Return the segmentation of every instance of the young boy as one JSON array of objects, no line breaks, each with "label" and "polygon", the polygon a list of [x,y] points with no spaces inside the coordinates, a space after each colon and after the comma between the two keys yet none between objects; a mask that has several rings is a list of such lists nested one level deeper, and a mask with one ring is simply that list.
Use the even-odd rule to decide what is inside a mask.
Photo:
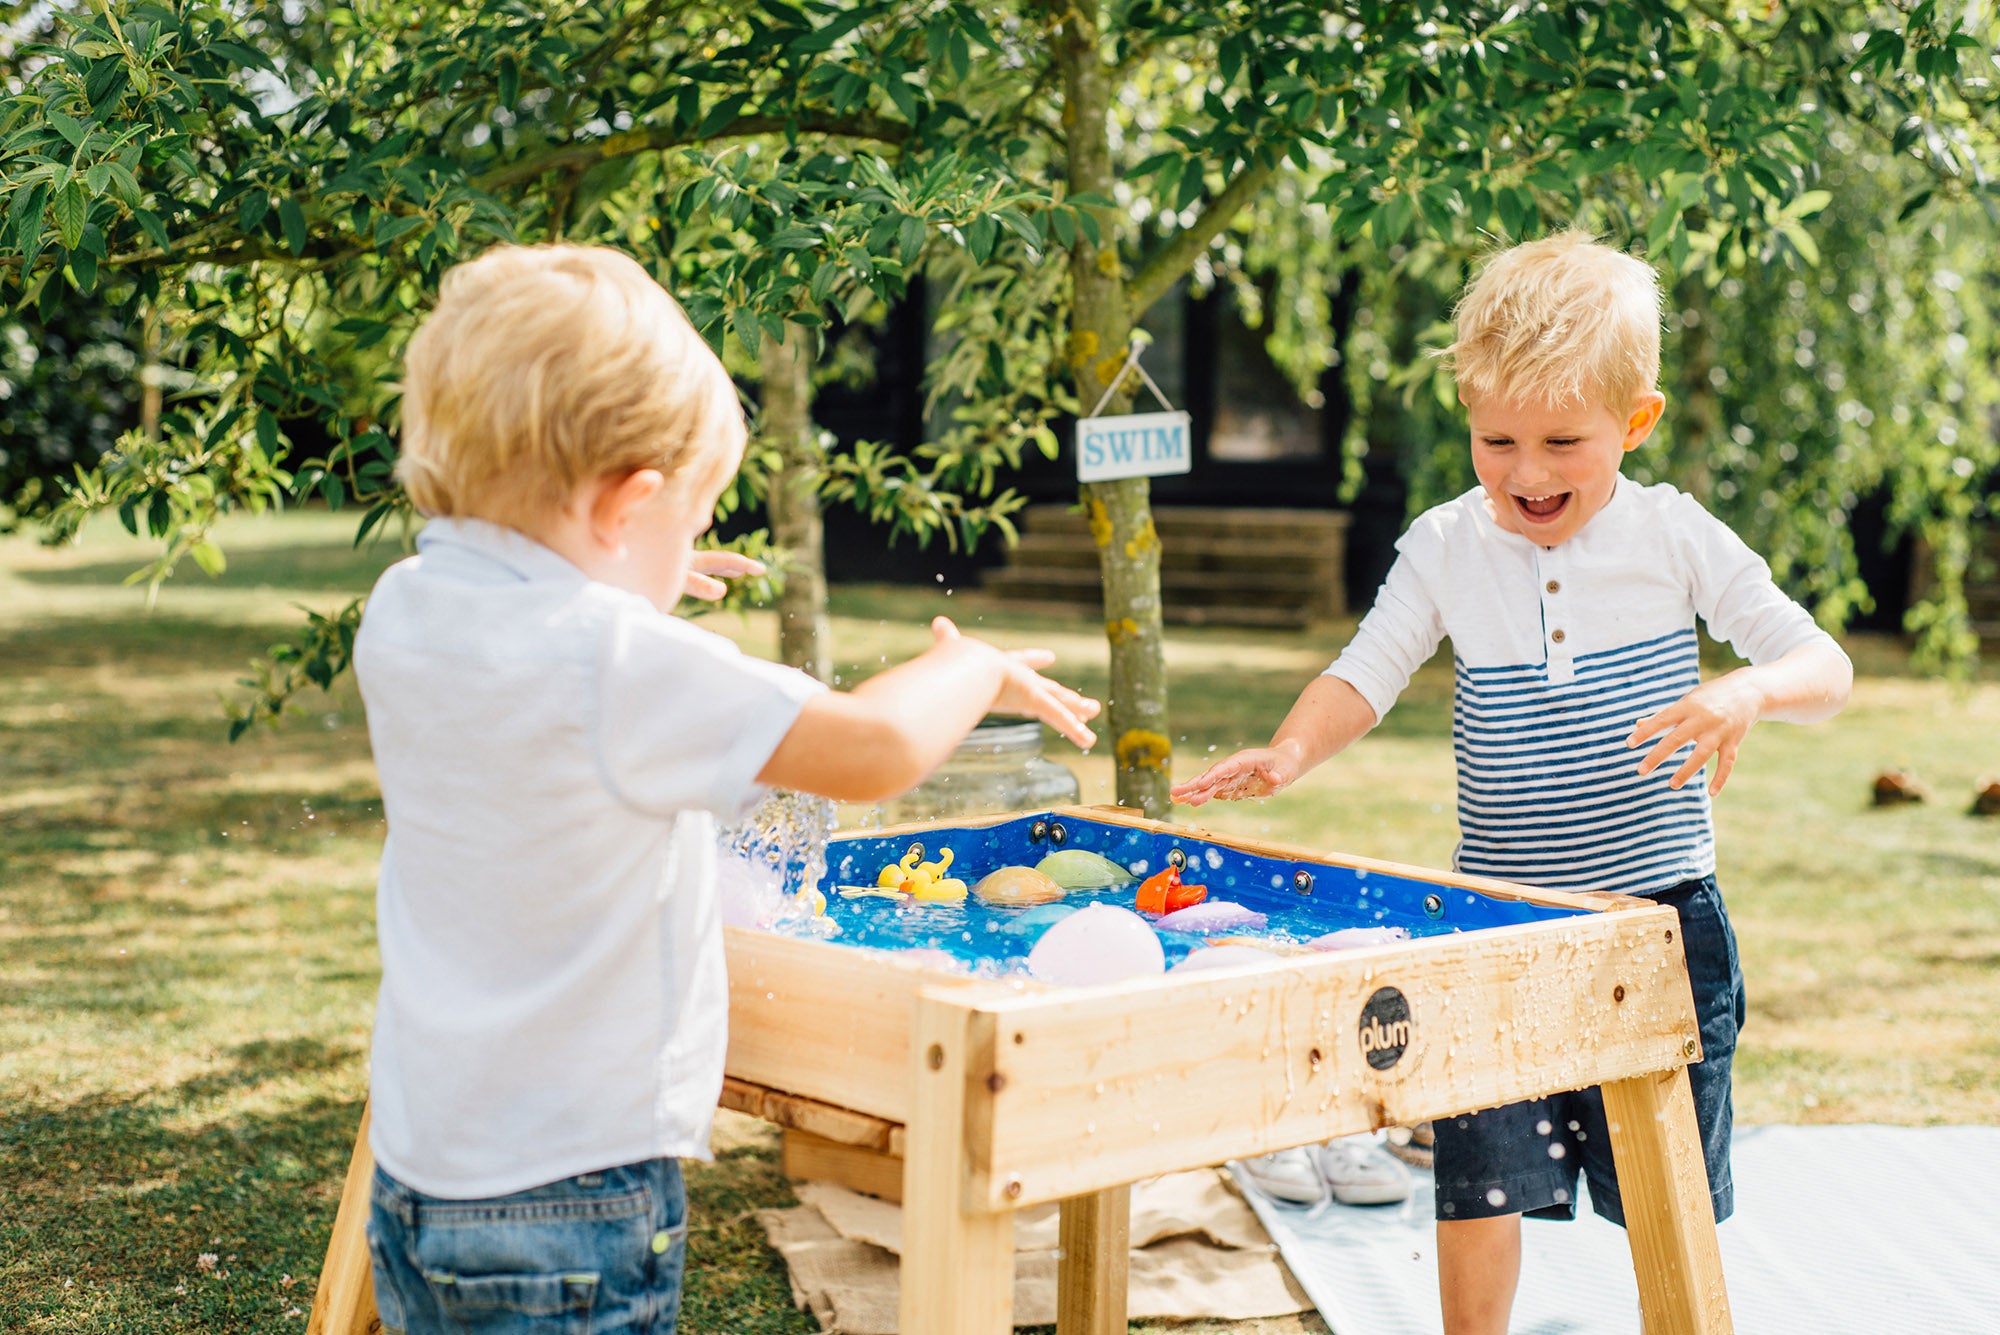
[{"label": "young boy", "polygon": [[673,1331],[679,1309],[686,1217],[680,1157],[704,1157],[724,1064],[727,999],[715,879],[716,821],[745,811],[764,784],[871,802],[915,785],[989,708],[1036,716],[1084,746],[1097,704],[1039,675],[1046,651],[1001,652],[937,620],[930,650],[845,694],[829,693],[801,673],[742,655],[729,641],[670,615],[687,586],[709,593],[756,564],[693,551],[742,455],[745,427],[731,380],[673,301],[633,260],[607,249],[501,247],[453,271],[407,354],[401,475],[428,523],[415,556],[386,572],[372,594],[354,650],[389,825],[377,898],[383,977],[372,1051],[372,1148],[377,1161],[368,1231],[379,1311],[388,1332]]},{"label": "young boy", "polygon": [[[1477,488],[1420,516],[1399,543],[1399,557],[1349,647],[1301,696],[1267,747],[1240,751],[1172,792],[1180,802],[1275,793],[1370,730],[1445,635],[1454,643],[1461,870],[1549,887],[1619,891],[1674,905],[1681,919],[1705,1059],[1690,1070],[1717,1220],[1731,1213],[1729,1069],[1745,1006],[1734,938],[1715,886],[1710,797],[1725,785],[1745,735],[1760,718],[1815,723],[1846,703],[1852,668],[1835,642],[1773,584],[1767,565],[1693,499],[1666,485],[1644,487],[1620,477],[1620,463],[1659,423],[1657,278],[1643,262],[1570,232],[1499,253],[1463,295],[1450,356],[1468,415]],[[1595,1210],[1623,1224],[1600,1097],[1594,1089],[1439,1121],[1435,1127],[1439,1270],[1448,1335],[1504,1333],[1518,1277],[1521,1215],[1573,1218],[1578,1173],[1588,1176]],[[1752,664],[1702,683],[1695,616]],[[1717,767],[1706,788],[1697,778],[1712,757]]]}]

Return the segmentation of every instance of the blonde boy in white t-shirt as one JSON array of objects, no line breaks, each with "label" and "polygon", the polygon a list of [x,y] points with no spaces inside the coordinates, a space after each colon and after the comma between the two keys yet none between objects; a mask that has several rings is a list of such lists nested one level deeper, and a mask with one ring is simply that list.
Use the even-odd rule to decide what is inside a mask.
[{"label": "blonde boy in white t-shirt", "polygon": [[[1679,912],[1705,1059],[1690,1070],[1716,1218],[1732,1210],[1730,1065],[1745,1005],[1734,937],[1716,885],[1710,798],[1724,787],[1745,736],[1758,720],[1817,722],[1839,712],[1851,688],[1851,665],[1836,643],[1773,583],[1767,564],[1693,499],[1666,485],[1643,487],[1620,475],[1622,461],[1659,423],[1659,283],[1646,263],[1570,231],[1494,255],[1460,300],[1451,355],[1480,486],[1419,516],[1398,544],[1399,557],[1347,650],[1302,693],[1268,745],[1238,752],[1172,792],[1179,802],[1258,797],[1278,791],[1369,732],[1445,636],[1453,640],[1461,870],[1565,889],[1602,889],[1649,897]],[[1595,1088],[1438,1121],[1435,1127],[1439,1270],[1446,1335],[1504,1335],[1519,1275],[1521,1216],[1572,1218],[1581,1175],[1598,1213],[1624,1223],[1601,1102]],[[1752,664],[1704,682],[1698,665],[1697,616]]]},{"label": "blonde boy in white t-shirt", "polygon": [[723,1069],[727,999],[715,879],[716,821],[742,813],[766,784],[856,801],[880,800],[916,784],[989,709],[1033,715],[1084,746],[1098,704],[1038,674],[1046,651],[1003,652],[937,621],[930,651],[841,694],[671,615],[683,591],[710,597],[756,563],[693,549],[740,460],[746,433],[733,384],[672,299],[631,258],[607,249],[504,246],[452,271],[408,351],[400,475],[429,522],[415,557],[386,571],[370,599],[354,650],[388,822],[377,904],[383,975],[372,1055],[372,1147],[378,1164],[368,1229],[379,1309],[388,1332],[672,1332],[679,1309],[686,1217],[679,1158],[704,1156]]}]

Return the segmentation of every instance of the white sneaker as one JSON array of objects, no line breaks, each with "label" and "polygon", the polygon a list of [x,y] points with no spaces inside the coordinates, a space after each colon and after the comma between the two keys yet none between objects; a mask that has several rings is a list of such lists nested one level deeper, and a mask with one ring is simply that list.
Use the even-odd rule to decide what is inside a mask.
[{"label": "white sneaker", "polygon": [[1234,1161],[1233,1166],[1239,1169],[1252,1185],[1272,1199],[1294,1204],[1315,1205],[1323,1201],[1327,1194],[1327,1183],[1319,1168],[1315,1147],[1301,1147]]},{"label": "white sneaker", "polygon": [[1361,1135],[1332,1140],[1312,1148],[1312,1155],[1319,1173],[1334,1199],[1344,1204],[1359,1205],[1393,1204],[1408,1199],[1412,1190],[1412,1179],[1408,1168],[1382,1148],[1373,1135]]}]

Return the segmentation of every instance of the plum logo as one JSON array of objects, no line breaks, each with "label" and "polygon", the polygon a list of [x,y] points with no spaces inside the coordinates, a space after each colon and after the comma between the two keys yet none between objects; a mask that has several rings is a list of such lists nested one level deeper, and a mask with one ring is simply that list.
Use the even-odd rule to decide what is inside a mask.
[{"label": "plum logo", "polygon": [[1413,1029],[1409,1004],[1404,994],[1394,987],[1383,987],[1373,993],[1362,1009],[1358,1030],[1362,1053],[1370,1066],[1378,1070],[1386,1070],[1397,1064],[1412,1039]]}]

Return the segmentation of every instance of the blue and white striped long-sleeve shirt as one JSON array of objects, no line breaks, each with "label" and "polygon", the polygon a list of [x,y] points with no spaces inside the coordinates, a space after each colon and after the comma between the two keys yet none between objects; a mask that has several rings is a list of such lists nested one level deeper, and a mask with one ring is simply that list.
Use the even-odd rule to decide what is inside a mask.
[{"label": "blue and white striped long-sleeve shirt", "polygon": [[1351,683],[1380,718],[1445,636],[1452,639],[1456,666],[1453,730],[1459,789],[1459,870],[1560,889],[1649,893],[1715,870],[1710,802],[1702,782],[1668,788],[1677,761],[1638,776],[1643,750],[1625,747],[1633,723],[1682,697],[1700,683],[1695,617],[1754,663],[1768,662],[1826,634],[1773,583],[1767,564],[1693,499],[1666,485],[1646,487],[1621,477],[1611,501],[1570,540],[1548,549],[1496,525],[1479,488],[1423,514],[1399,543],[1399,557],[1354,639],[1327,672]]}]

